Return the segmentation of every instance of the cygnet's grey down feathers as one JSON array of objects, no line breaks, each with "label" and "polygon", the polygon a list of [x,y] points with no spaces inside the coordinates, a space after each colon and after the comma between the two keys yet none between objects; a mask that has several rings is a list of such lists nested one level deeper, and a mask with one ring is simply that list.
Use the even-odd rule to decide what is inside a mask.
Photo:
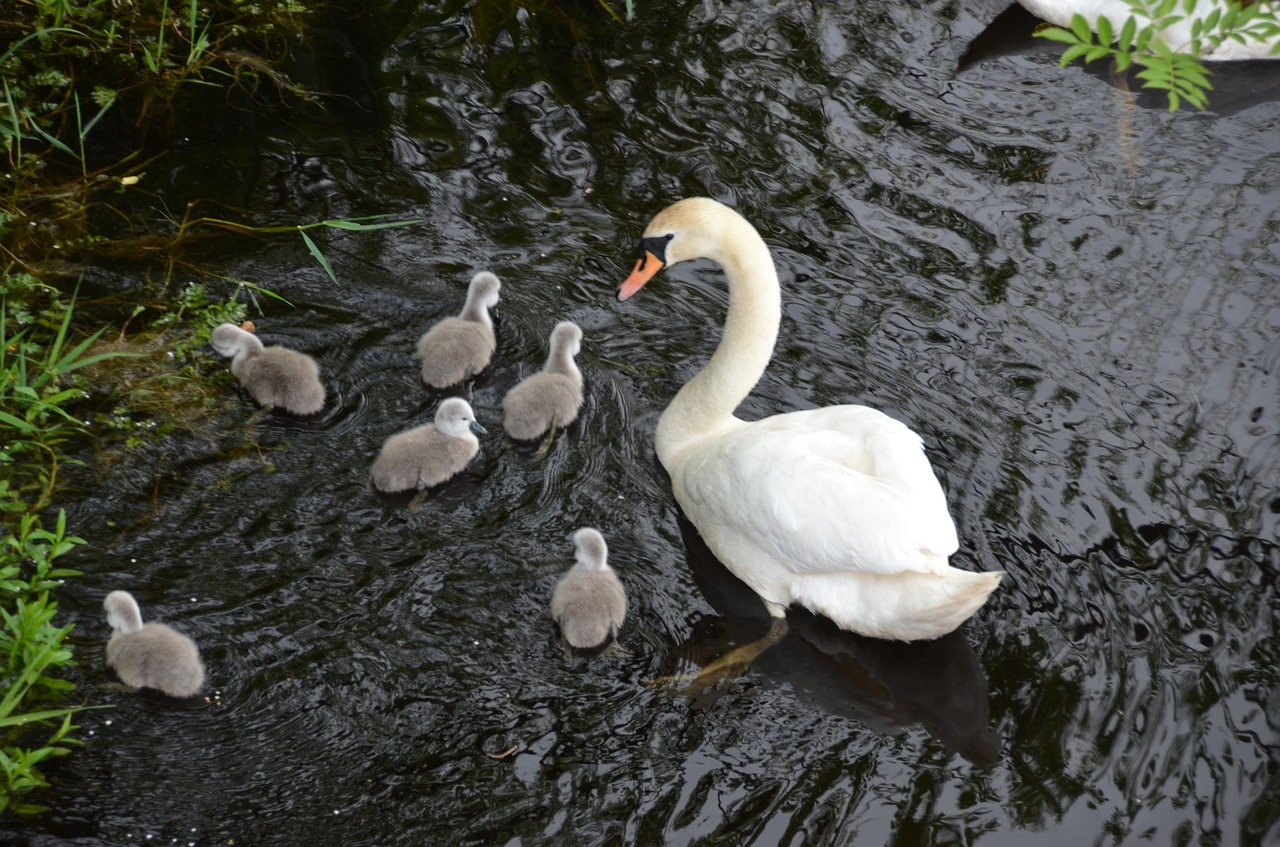
[{"label": "cygnet's grey down feathers", "polygon": [[319,368],[314,359],[305,354],[279,346],[267,347],[254,335],[228,322],[215,327],[209,342],[220,355],[232,357],[231,371],[257,403],[265,407],[282,409],[295,415],[312,415],[322,410],[325,399],[325,390],[319,379]]},{"label": "cygnet's grey down feathers", "polygon": [[566,321],[557,324],[550,336],[549,345],[550,351],[544,369],[517,384],[504,399],[504,428],[508,436],[515,440],[535,440],[553,427],[567,426],[577,418],[583,399],[583,377],[574,359],[581,347],[582,331],[576,324]]},{"label": "cygnet's grey down feathers", "polygon": [[473,275],[464,306],[459,316],[443,319],[422,335],[417,344],[417,354],[421,362],[421,377],[428,387],[443,389],[460,383],[485,370],[497,346],[489,310],[498,303],[501,282],[492,272],[483,271]]},{"label": "cygnet's grey down feathers", "polygon": [[441,484],[463,470],[479,451],[479,442],[472,431],[484,433],[485,429],[476,421],[470,405],[462,398],[453,397],[445,400],[439,406],[433,423],[420,426],[392,436],[387,439],[373,465],[372,480],[374,487],[388,494],[416,489],[421,490]]},{"label": "cygnet's grey down feathers", "polygon": [[137,603],[128,592],[116,590],[108,594],[104,601],[108,622],[114,630],[106,646],[107,665],[115,670],[122,682],[131,687],[156,689],[170,696],[184,698],[197,694],[204,683],[205,669],[196,646],[190,638],[161,623],[143,623]]},{"label": "cygnet's grey down feathers", "polygon": [[600,532],[592,528],[582,528],[575,533],[576,561],[556,586],[551,601],[551,616],[559,625],[562,637],[569,646],[578,650],[594,650],[605,646],[614,639],[625,619],[627,604],[625,592],[616,574],[607,563],[607,546]]}]

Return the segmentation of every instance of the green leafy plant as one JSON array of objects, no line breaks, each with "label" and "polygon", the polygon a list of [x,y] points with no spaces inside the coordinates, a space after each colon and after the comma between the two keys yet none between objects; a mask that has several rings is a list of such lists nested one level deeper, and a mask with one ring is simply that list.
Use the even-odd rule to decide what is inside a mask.
[{"label": "green leafy plant", "polygon": [[[1144,88],[1166,90],[1171,113],[1185,102],[1199,109],[1206,108],[1211,87],[1209,70],[1203,64],[1228,40],[1242,45],[1267,42],[1280,36],[1280,6],[1271,1],[1227,0],[1221,4],[1210,0],[1125,0],[1131,13],[1120,22],[1099,15],[1092,24],[1080,14],[1073,15],[1070,28],[1047,26],[1035,33],[1041,37],[1067,45],[1061,60],[1062,67],[1079,58],[1089,62],[1108,57],[1114,59],[1118,71],[1123,72],[1136,65],[1142,69],[1136,73]],[[1280,40],[1269,52],[1280,56]]]},{"label": "green leafy plant", "polygon": [[85,425],[65,408],[75,399],[85,395],[82,389],[64,384],[64,379],[77,370],[105,359],[128,355],[117,352],[85,354],[106,328],[72,346],[68,339],[75,299],[62,310],[61,319],[50,337],[42,337],[37,331],[39,324],[10,334],[7,298],[0,299],[0,463],[9,484],[17,487],[5,489],[12,497],[32,488],[37,494],[26,506],[34,512],[47,506],[56,482],[60,454],[58,448],[72,433],[82,431]]},{"label": "green leafy plant", "polygon": [[66,534],[65,512],[60,511],[54,531],[43,529],[35,512],[25,513],[0,547],[0,652],[5,689],[0,704],[0,811],[10,809],[18,813],[39,812],[41,807],[21,801],[22,796],[48,784],[39,767],[47,759],[69,753],[69,745],[77,743],[69,734],[77,728],[71,718],[83,707],[62,705],[75,686],[57,672],[75,664],[72,652],[64,642],[74,625],[56,626],[57,605],[49,595],[64,579],[81,575],[79,571],[54,566],[54,561],[85,541]]},{"label": "green leafy plant", "polygon": [[205,224],[243,233],[256,233],[265,234],[291,232],[298,232],[310,252],[333,283],[339,283],[337,277],[330,263],[312,237],[308,235],[307,230],[323,227],[349,231],[365,232],[412,225],[422,223],[423,219],[383,220],[391,215],[374,215],[355,218],[325,220],[311,223],[291,226],[255,226],[214,218],[200,218],[183,226],[193,226]]}]

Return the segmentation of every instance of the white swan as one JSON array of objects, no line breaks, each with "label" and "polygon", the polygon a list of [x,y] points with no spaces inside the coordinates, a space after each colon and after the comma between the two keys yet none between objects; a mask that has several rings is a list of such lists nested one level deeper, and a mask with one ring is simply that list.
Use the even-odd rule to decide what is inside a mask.
[{"label": "white swan", "polygon": [[582,329],[572,322],[566,321],[557,324],[550,335],[549,344],[550,351],[543,370],[518,383],[504,398],[504,429],[512,440],[529,441],[536,439],[550,430],[569,425],[576,419],[583,401],[583,377],[573,358],[581,351]]},{"label": "white swan", "polygon": [[492,272],[483,271],[474,275],[469,285],[467,297],[460,315],[443,319],[422,335],[417,344],[417,355],[421,362],[421,377],[428,387],[442,389],[455,385],[478,374],[487,367],[496,348],[496,341],[489,309],[498,304],[501,282]]},{"label": "white swan", "polygon": [[128,592],[117,590],[109,593],[103,602],[113,632],[106,646],[107,665],[115,670],[122,682],[133,688],[149,688],[159,690],[170,696],[183,698],[195,695],[203,685],[205,672],[196,646],[190,638],[161,623],[143,623],[138,605]]},{"label": "white swan", "polygon": [[442,484],[463,470],[479,451],[479,442],[474,432],[484,434],[487,430],[476,421],[471,405],[462,398],[452,397],[443,401],[438,408],[433,422],[390,436],[384,444],[372,467],[371,475],[374,488],[386,493],[396,493],[416,489],[420,491]]},{"label": "white swan", "polygon": [[325,390],[319,379],[319,368],[314,359],[308,355],[280,346],[267,347],[253,334],[230,323],[224,323],[215,328],[210,337],[210,345],[222,356],[232,357],[231,371],[258,404],[267,408],[278,407],[297,415],[311,415],[320,412],[325,402]]},{"label": "white swan", "polygon": [[[1135,14],[1126,0],[1017,0],[1023,7],[1036,16],[1060,27],[1070,29],[1073,15],[1078,14],[1085,18],[1096,33],[1097,29],[1096,20],[1105,16],[1112,25],[1113,31],[1118,34],[1125,19]],[[1200,59],[1212,61],[1226,61],[1277,58],[1272,52],[1280,43],[1280,34],[1260,40],[1244,37],[1244,44],[1230,38],[1224,40],[1213,50],[1206,42]],[[1181,19],[1162,31],[1161,36],[1166,44],[1175,52],[1186,52],[1190,50],[1191,28],[1194,22],[1205,20],[1212,12],[1225,13],[1228,5],[1221,0],[1199,0],[1194,13],[1183,15],[1180,3],[1177,11]],[[1147,21],[1138,16],[1137,21],[1140,28]],[[1273,4],[1279,11],[1280,4]]]},{"label": "white swan", "polygon": [[574,533],[575,563],[558,583],[553,593],[550,609],[552,617],[560,628],[562,638],[568,647],[582,651],[601,650],[611,643],[624,622],[627,605],[625,591],[615,572],[607,563],[607,545],[601,533],[594,528],[581,528]]},{"label": "white swan", "polygon": [[707,366],[681,389],[660,417],[655,438],[658,457],[669,473],[677,502],[719,560],[762,598],[774,620],[770,644],[785,634],[785,609],[794,602],[830,619],[842,628],[873,637],[900,640],[934,639],[955,629],[978,610],[1001,579],[1001,572],[975,573],[952,568],[947,559],[959,546],[941,487],[923,451],[921,438],[904,425],[867,406],[845,405],[781,414],[750,423],[732,414],[760,378],[771,357],[780,322],[780,287],[771,254],[756,230],[737,213],[712,199],[691,197],[659,212],[644,232],[635,269],[618,291],[621,301],[630,297],[663,267],[703,256],[723,267],[731,293],[722,339]]}]

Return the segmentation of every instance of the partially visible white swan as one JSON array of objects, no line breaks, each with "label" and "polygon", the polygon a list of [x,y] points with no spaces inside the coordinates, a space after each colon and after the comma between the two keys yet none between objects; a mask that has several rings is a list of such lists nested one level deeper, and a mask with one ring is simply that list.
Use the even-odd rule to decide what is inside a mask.
[{"label": "partially visible white swan", "polygon": [[602,649],[612,642],[625,620],[627,602],[624,589],[615,572],[607,563],[607,546],[602,534],[594,528],[581,528],[573,534],[576,562],[556,585],[551,602],[551,615],[560,628],[562,638],[569,648],[586,651]]},{"label": "partially visible white swan", "polygon": [[[1073,15],[1078,14],[1085,18],[1096,33],[1098,16],[1106,17],[1112,25],[1113,31],[1118,34],[1125,19],[1134,14],[1126,0],[1017,0],[1021,5],[1034,15],[1060,27],[1070,29]],[[1278,58],[1270,52],[1280,44],[1280,34],[1259,41],[1245,36],[1243,44],[1228,37],[1214,50],[1206,42],[1200,59],[1212,61],[1223,61]],[[1215,11],[1224,14],[1228,6],[1221,0],[1199,0],[1193,14],[1184,15],[1180,3],[1177,12],[1181,19],[1160,33],[1166,44],[1175,52],[1190,51],[1191,27],[1196,20],[1202,21]],[[1147,21],[1142,18],[1136,18],[1140,27]]]},{"label": "partially visible white swan", "polygon": [[582,331],[574,322],[565,321],[557,324],[550,335],[549,344],[550,351],[543,370],[518,383],[504,398],[504,430],[512,439],[528,441],[536,439],[551,429],[566,426],[576,419],[583,400],[583,377],[573,358],[580,352]]},{"label": "partially visible white swan", "polygon": [[483,271],[474,275],[470,283],[464,307],[458,316],[443,319],[422,335],[417,344],[417,355],[421,362],[421,377],[427,386],[438,389],[448,388],[474,376],[486,368],[497,345],[489,310],[498,303],[501,282],[492,272]]},{"label": "partially visible white swan", "polygon": [[280,346],[265,347],[258,337],[230,323],[224,323],[215,328],[210,337],[210,345],[222,356],[233,357],[229,368],[257,403],[268,408],[277,407],[297,415],[310,415],[320,412],[325,402],[325,390],[319,379],[319,368],[314,359],[308,355]]},{"label": "partially visible white swan", "polygon": [[770,251],[754,228],[735,211],[709,198],[691,198],[676,203],[656,215],[643,234],[634,273],[620,286],[619,299],[628,299],[663,267],[705,256],[723,267],[729,286],[729,306],[721,341],[706,367],[682,388],[660,417],[655,438],[658,457],[670,475],[676,500],[718,559],[762,598],[774,620],[770,644],[785,634],[785,609],[794,602],[862,635],[905,641],[936,638],[955,629],[978,610],[1001,579],[1001,572],[975,573],[950,567],[948,558],[959,546],[943,492],[924,453],[921,438],[901,423],[867,406],[845,405],[781,414],[750,423],[732,414],[761,377],[771,357],[780,322],[780,287]]},{"label": "partially visible white swan", "polygon": [[183,698],[195,695],[203,686],[205,669],[196,646],[190,638],[161,623],[143,623],[138,605],[128,592],[117,590],[109,593],[103,603],[113,632],[106,646],[107,665],[115,670],[122,682],[133,688],[149,688],[159,690],[170,696]]},{"label": "partially visible white swan", "polygon": [[443,483],[463,470],[479,451],[479,442],[474,432],[483,434],[487,431],[476,420],[471,406],[463,398],[451,397],[440,403],[433,422],[393,435],[387,439],[373,465],[371,474],[374,487],[383,492],[394,493],[417,489],[421,491]]}]

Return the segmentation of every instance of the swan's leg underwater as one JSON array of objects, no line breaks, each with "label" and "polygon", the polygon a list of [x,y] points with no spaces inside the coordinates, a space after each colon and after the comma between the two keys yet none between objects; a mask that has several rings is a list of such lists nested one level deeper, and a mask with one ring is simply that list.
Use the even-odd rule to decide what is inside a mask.
[{"label": "swan's leg underwater", "polygon": [[771,616],[770,629],[762,638],[734,648],[721,657],[705,667],[697,674],[687,674],[657,679],[655,683],[672,683],[680,686],[676,693],[688,696],[695,696],[706,692],[726,681],[738,678],[744,674],[756,658],[785,638],[789,632],[789,626],[785,616],[785,608],[766,603]]}]

